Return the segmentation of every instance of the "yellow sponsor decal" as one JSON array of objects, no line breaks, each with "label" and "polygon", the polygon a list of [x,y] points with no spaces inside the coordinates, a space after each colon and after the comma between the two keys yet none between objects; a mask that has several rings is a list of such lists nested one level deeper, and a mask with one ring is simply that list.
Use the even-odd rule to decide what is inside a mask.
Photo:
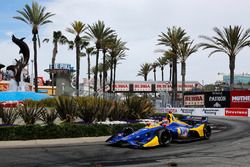
[{"label": "yellow sponsor decal", "polygon": [[191,128],[190,130],[197,131],[200,137],[204,137],[204,130],[203,132],[204,126],[206,124],[201,124],[200,126],[195,128]]},{"label": "yellow sponsor decal", "polygon": [[152,147],[160,145],[159,144],[159,140],[157,136],[155,136],[152,140],[142,146],[145,147]]}]

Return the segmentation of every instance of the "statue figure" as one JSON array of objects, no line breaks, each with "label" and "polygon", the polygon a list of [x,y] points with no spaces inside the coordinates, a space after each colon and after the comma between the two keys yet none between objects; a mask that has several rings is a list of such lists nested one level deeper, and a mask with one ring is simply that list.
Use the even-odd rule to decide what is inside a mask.
[{"label": "statue figure", "polygon": [[13,35],[12,36],[12,41],[18,46],[19,46],[20,49],[19,54],[23,54],[23,55],[20,60],[15,59],[16,63],[15,65],[11,65],[7,67],[7,70],[9,70],[13,72],[13,76],[17,84],[18,87],[19,85],[20,80],[21,82],[21,74],[24,67],[28,64],[30,55],[29,48],[27,44],[22,40],[26,39],[24,38],[19,39],[17,38]]},{"label": "statue figure", "polygon": [[15,44],[19,46],[20,49],[19,54],[21,54],[22,52],[23,56],[20,61],[21,61],[21,62],[23,65],[24,68],[28,63],[30,55],[29,48],[27,44],[22,40],[26,39],[24,38],[19,39],[17,38],[13,35],[12,36],[12,40]]},{"label": "statue figure", "polygon": [[0,65],[0,82],[3,78],[3,74],[1,70],[1,69],[5,67],[5,65],[1,64]]}]

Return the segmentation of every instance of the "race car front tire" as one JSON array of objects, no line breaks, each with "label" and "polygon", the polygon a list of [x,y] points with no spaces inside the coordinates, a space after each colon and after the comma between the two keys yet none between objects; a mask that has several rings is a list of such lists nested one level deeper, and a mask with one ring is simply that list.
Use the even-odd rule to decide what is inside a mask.
[{"label": "race car front tire", "polygon": [[172,140],[172,136],[169,130],[165,129],[160,129],[162,130],[158,131],[159,144],[163,146],[169,145]]},{"label": "race car front tire", "polygon": [[204,139],[209,139],[209,138],[211,135],[211,127],[209,125],[205,125],[204,128],[203,133],[204,131]]}]

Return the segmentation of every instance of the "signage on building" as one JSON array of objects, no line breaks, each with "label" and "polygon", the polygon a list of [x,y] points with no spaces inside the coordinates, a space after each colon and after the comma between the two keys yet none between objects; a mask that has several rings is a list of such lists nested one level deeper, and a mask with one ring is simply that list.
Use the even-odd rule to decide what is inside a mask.
[{"label": "signage on building", "polygon": [[[60,63],[56,63],[54,66],[54,69],[60,69],[71,70],[74,68],[70,66],[72,65],[70,64]],[[52,65],[50,63],[49,68],[50,69],[52,69]]]},{"label": "signage on building", "polygon": [[230,107],[230,92],[228,91],[218,91],[214,92],[205,92],[205,107],[208,108],[225,108]]},{"label": "signage on building", "polygon": [[226,108],[225,111],[225,116],[237,116],[248,117],[248,109],[246,108]]},{"label": "signage on building", "polygon": [[203,106],[204,104],[204,94],[194,94],[192,95],[184,95],[184,105],[187,106]]},{"label": "signage on building", "polygon": [[241,91],[237,91],[233,90],[235,91],[231,91],[230,96],[230,107],[235,108],[250,108],[250,91],[248,90]]},{"label": "signage on building", "polygon": [[129,91],[129,84],[127,83],[116,83],[114,86],[114,90],[117,91]]},{"label": "signage on building", "polygon": [[144,91],[148,92],[152,91],[152,87],[150,83],[134,83],[133,86],[133,91]]}]

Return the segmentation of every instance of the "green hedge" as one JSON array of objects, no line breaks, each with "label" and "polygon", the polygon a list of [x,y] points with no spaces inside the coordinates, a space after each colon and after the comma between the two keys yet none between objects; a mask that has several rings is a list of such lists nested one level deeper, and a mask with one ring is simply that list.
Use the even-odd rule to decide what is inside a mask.
[{"label": "green hedge", "polygon": [[50,139],[63,138],[84,137],[85,137],[108,136],[113,134],[116,132],[121,130],[125,127],[129,126],[134,128],[134,130],[138,130],[146,125],[140,124],[118,125],[114,125],[92,124],[87,125],[75,124],[63,124],[61,125],[51,125],[43,126],[39,125],[13,126],[4,126],[0,127],[0,140],[22,140],[43,139]]}]

